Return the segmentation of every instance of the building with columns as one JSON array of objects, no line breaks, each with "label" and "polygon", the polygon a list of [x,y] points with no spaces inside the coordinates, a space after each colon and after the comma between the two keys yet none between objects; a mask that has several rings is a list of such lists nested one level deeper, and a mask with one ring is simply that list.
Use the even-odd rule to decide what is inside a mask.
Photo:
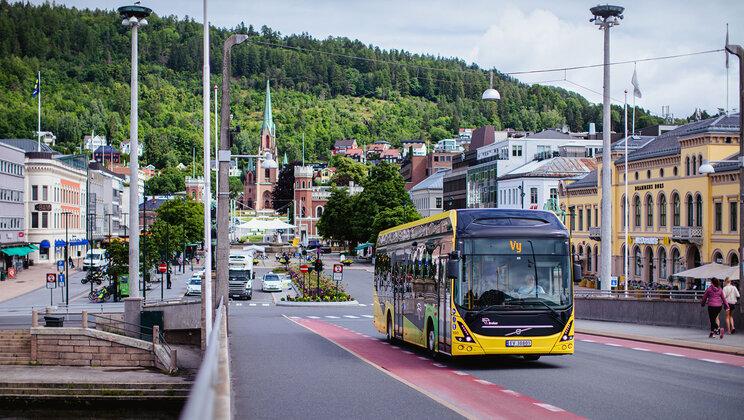
[{"label": "building with columns", "polygon": [[[661,134],[630,152],[626,160],[622,153],[613,147],[611,159],[605,160],[613,164],[612,197],[612,275],[622,279],[624,268],[626,211],[625,204],[624,171],[628,165],[629,215],[629,279],[645,283],[665,283],[675,285],[682,289],[691,287],[698,280],[674,277],[675,273],[713,262],[735,266],[742,260],[738,250],[739,208],[739,175],[736,160],[739,149],[739,131],[738,114],[719,116],[687,124]],[[572,253],[582,265],[587,277],[597,276],[600,239],[601,214],[599,210],[602,191],[598,176],[606,157],[599,156],[597,169],[584,177],[561,188],[561,208],[567,212],[567,223],[572,235]],[[712,161],[715,172],[711,174],[700,173],[699,167],[706,161]]]},{"label": "building with columns", "polygon": [[[250,163],[245,175],[244,192],[244,203],[248,208],[253,209],[259,212],[273,211],[271,194],[278,179],[278,168],[263,168],[261,164],[264,160],[259,158],[256,164]],[[276,134],[276,129],[273,119],[271,98],[269,81],[267,79],[266,88],[263,121],[260,132],[260,143],[257,154],[264,157],[269,153],[272,159],[277,159]]]}]

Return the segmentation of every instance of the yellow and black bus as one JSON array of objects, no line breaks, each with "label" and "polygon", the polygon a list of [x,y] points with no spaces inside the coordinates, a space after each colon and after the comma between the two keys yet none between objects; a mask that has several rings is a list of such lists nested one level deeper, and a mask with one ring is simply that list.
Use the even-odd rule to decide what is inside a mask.
[{"label": "yellow and black bus", "polygon": [[572,264],[568,230],[553,212],[530,210],[481,209],[462,209],[449,211],[383,231],[377,241],[374,281],[374,323],[378,331],[387,335],[389,340],[400,340],[426,348],[433,354],[440,353],[453,356],[503,354],[520,355],[529,360],[537,360],[540,356],[574,354],[574,340],[573,279],[581,277],[580,266]]}]

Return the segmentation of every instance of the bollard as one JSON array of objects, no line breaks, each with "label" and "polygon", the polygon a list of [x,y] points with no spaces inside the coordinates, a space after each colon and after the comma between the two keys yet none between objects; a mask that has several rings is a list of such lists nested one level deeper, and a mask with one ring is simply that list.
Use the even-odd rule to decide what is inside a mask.
[{"label": "bollard", "polygon": [[45,312],[47,315],[52,313],[52,308],[50,307],[46,307]]},{"label": "bollard", "polygon": [[87,329],[88,327],[88,312],[85,310],[83,310],[81,314],[82,318],[82,327],[83,329]]},{"label": "bollard", "polygon": [[159,343],[159,325],[155,325],[153,326],[152,335],[153,345],[158,345]]},{"label": "bollard", "polygon": [[38,327],[38,312],[35,308],[33,311],[32,309],[32,327]]}]

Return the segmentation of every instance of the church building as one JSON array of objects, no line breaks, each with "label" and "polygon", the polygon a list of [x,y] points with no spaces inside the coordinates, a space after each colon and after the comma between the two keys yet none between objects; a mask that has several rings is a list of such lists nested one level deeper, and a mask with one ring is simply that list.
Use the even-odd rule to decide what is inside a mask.
[{"label": "church building", "polygon": [[[264,159],[259,159],[256,164],[251,161],[245,175],[244,192],[244,203],[248,208],[256,210],[258,212],[273,212],[271,194],[278,179],[278,168],[263,168]],[[271,159],[277,159],[276,136],[276,128],[273,120],[270,87],[269,81],[267,80],[266,87],[264,111],[263,121],[260,132],[260,143],[257,154],[261,156],[267,156],[269,153]]]}]

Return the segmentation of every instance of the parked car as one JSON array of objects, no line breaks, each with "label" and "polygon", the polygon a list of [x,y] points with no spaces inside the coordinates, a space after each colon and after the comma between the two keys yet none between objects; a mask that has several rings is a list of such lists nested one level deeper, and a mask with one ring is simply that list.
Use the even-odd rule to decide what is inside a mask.
[{"label": "parked car", "polygon": [[280,276],[272,272],[271,272],[264,275],[262,281],[262,290],[265,292],[272,291],[276,291],[281,292],[283,289],[283,284],[282,280]]},{"label": "parked car", "polygon": [[192,277],[187,284],[187,290],[185,296],[201,296],[201,287],[202,281],[201,277]]},{"label": "parked car", "polygon": [[83,259],[83,270],[94,269],[104,269],[109,265],[108,252],[104,249],[90,249],[86,254]]}]

